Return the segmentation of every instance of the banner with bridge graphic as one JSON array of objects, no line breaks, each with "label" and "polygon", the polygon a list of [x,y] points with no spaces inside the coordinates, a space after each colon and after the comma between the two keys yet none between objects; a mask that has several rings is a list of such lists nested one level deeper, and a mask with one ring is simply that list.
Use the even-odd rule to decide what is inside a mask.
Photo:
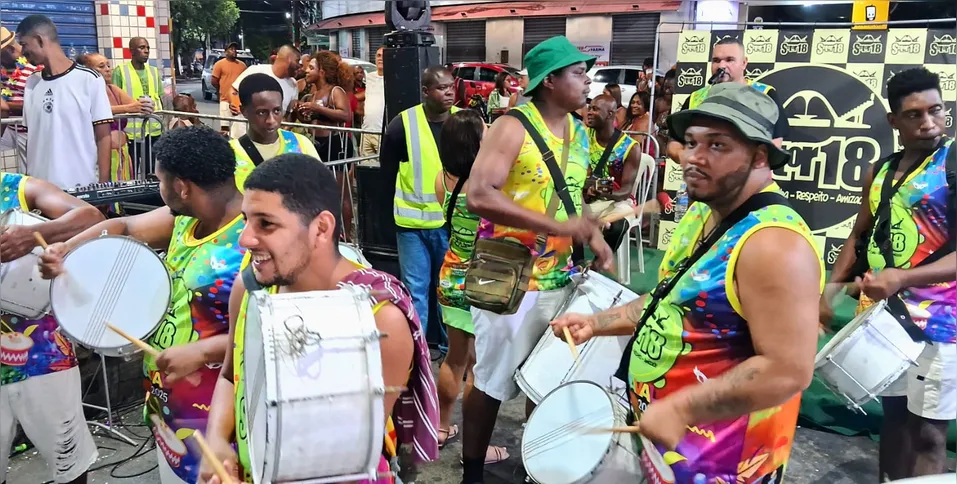
[{"label": "banner with bridge graphic", "polygon": [[[775,172],[774,178],[789,195],[790,203],[808,222],[830,269],[852,227],[860,204],[863,181],[868,165],[896,151],[896,134],[887,122],[886,82],[900,71],[921,66],[939,74],[945,103],[948,132],[953,133],[957,102],[957,42],[953,30],[917,28],[893,28],[884,31],[818,28],[799,30],[682,31],[678,43],[676,80],[673,110],[678,110],[692,92],[702,87],[711,76],[710,60],[714,44],[723,38],[731,36],[743,40],[748,61],[746,77],[773,86],[788,116],[790,131],[783,146],[792,152],[792,162]],[[663,187],[673,198],[682,181],[680,166],[669,161],[665,169]],[[664,248],[676,224],[673,214],[663,214],[658,232],[658,246]]]}]

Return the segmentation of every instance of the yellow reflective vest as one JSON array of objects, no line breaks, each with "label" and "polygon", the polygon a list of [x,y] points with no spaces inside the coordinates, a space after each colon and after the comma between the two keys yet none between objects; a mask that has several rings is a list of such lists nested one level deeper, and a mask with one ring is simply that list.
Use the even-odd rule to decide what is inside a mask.
[{"label": "yellow reflective vest", "polygon": [[[399,164],[394,201],[394,219],[397,226],[412,229],[430,229],[442,227],[445,223],[442,207],[439,203],[435,191],[435,180],[442,167],[437,145],[433,136],[422,103],[404,111],[400,114],[403,124],[408,157],[408,161]],[[452,107],[451,113],[458,111],[457,107]]]},{"label": "yellow reflective vest", "polygon": [[[148,64],[144,66],[149,92],[144,94],[141,80],[130,63],[126,62],[117,67],[121,74],[123,81],[123,88],[135,101],[146,94],[152,99],[155,112],[163,109],[161,98],[163,94],[162,79],[160,72],[157,68]],[[144,137],[142,125],[143,121],[137,118],[129,119],[126,130],[132,139],[140,139]],[[155,137],[162,134],[162,125],[157,121],[150,120],[148,130],[148,134]]]}]

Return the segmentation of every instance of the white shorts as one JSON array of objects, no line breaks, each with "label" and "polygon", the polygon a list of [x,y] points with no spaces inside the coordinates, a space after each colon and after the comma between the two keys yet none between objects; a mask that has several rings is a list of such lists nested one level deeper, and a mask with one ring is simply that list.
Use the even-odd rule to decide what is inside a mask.
[{"label": "white shorts", "polygon": [[919,366],[909,368],[904,374],[883,392],[880,396],[907,396],[908,411],[918,416],[935,420],[954,420],[957,416],[957,344],[935,343],[931,345],[927,345],[917,360]]},{"label": "white shorts", "polygon": [[475,343],[476,362],[473,369],[474,379],[474,387],[495,399],[503,402],[515,398],[521,392],[514,378],[515,372],[524,362],[547,329],[552,318],[569,293],[568,288],[543,292],[535,291],[527,292],[515,314],[501,315],[472,307],[471,311],[475,333]]},{"label": "white shorts", "polygon": [[[242,117],[240,116],[233,115],[230,110],[230,103],[225,101],[219,101],[219,116],[229,118],[238,118],[242,119]],[[226,129],[231,130],[236,123],[220,120],[221,129]]]},{"label": "white shorts", "polygon": [[30,378],[24,381],[0,386],[0,482],[5,480],[9,456],[18,422],[39,453],[53,469],[55,482],[70,482],[80,477],[97,460],[98,452],[84,417],[81,398],[81,381],[79,367]]}]

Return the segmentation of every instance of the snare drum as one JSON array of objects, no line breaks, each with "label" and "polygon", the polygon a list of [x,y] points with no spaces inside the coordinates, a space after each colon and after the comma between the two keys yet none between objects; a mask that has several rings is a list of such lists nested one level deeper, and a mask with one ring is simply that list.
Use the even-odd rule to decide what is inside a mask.
[{"label": "snare drum", "polygon": [[[516,372],[514,377],[519,387],[535,403],[539,403],[545,395],[564,383],[571,381],[590,381],[606,387],[617,368],[629,337],[596,337],[578,346],[580,360],[576,364],[566,342],[555,337],[550,327],[542,337],[526,361]],[[586,271],[585,273],[573,276],[576,286],[558,314],[567,313],[592,314],[636,300],[639,296],[624,286],[596,272]]]},{"label": "snare drum", "polygon": [[603,483],[631,483],[644,482],[635,441],[631,434],[617,433],[602,430],[628,425],[627,410],[619,403],[617,397],[592,382],[570,382],[562,385],[547,395],[531,414],[523,432],[521,450],[524,467],[529,477],[540,484]]},{"label": "snare drum", "polygon": [[[50,281],[44,279],[40,276],[38,263],[39,257],[43,252],[43,248],[35,247],[30,253],[18,259],[0,264],[0,307],[3,311],[18,315],[30,320],[36,320],[48,313],[50,308]],[[49,220],[38,215],[16,209],[5,211],[0,217],[0,227],[20,225],[29,226],[40,224]]]},{"label": "snare drum", "polygon": [[815,371],[819,379],[831,390],[842,397],[849,407],[863,412],[861,406],[875,398],[916,362],[926,343],[913,341],[900,324],[886,309],[886,301],[878,301],[861,313],[832,338],[816,356]]},{"label": "snare drum", "polygon": [[63,258],[64,274],[55,278],[50,287],[51,306],[64,333],[75,342],[107,356],[124,357],[136,353],[136,347],[127,340],[105,327],[108,322],[134,337],[144,340],[148,339],[164,319],[169,308],[172,288],[170,276],[162,259],[148,246],[129,237],[106,235],[81,243]]},{"label": "snare drum", "polygon": [[249,298],[244,337],[244,358],[246,373],[245,402],[248,425],[250,470],[255,483],[292,482],[329,483],[376,479],[384,436],[384,387],[378,333],[367,291],[352,287],[338,290],[270,295],[262,291],[253,292]]},{"label": "snare drum", "polygon": [[339,251],[342,256],[351,261],[370,269],[372,266],[370,262],[365,258],[358,246],[349,243],[339,242]]}]

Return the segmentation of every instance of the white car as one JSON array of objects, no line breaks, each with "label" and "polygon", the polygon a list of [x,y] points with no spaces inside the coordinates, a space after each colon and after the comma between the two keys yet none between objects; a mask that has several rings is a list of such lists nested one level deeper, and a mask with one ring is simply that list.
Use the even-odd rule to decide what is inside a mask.
[{"label": "white car", "polygon": [[352,58],[343,58],[342,61],[352,66],[361,66],[363,70],[367,73],[376,72],[377,70],[375,64],[363,60]]},{"label": "white car", "polygon": [[621,102],[626,107],[630,101],[631,97],[637,90],[638,75],[642,70],[642,66],[618,65],[612,66],[596,66],[591,69],[588,74],[592,81],[590,87],[589,98],[592,99],[602,94],[606,84],[613,83],[619,84],[622,92]]}]

